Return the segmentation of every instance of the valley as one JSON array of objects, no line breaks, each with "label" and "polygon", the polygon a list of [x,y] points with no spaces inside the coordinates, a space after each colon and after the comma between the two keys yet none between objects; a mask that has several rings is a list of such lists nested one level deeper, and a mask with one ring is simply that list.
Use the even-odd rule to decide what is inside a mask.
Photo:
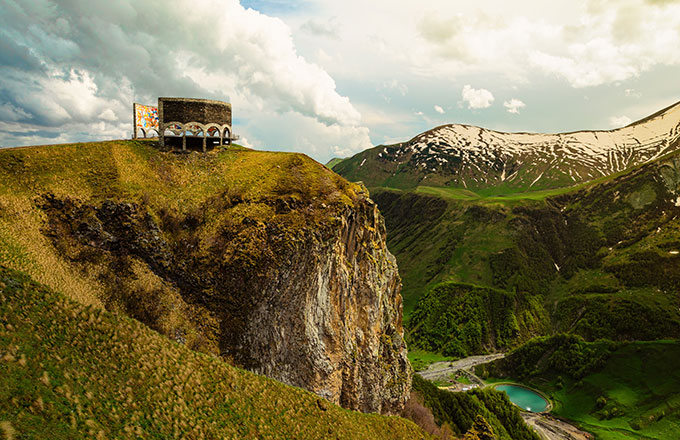
[{"label": "valley", "polygon": [[[469,185],[466,167],[433,169],[448,181],[424,175],[418,184],[390,181],[351,182],[303,155],[257,151],[238,146],[185,155],[159,151],[154,140],[117,141],[0,150],[0,257],[3,324],[0,343],[6,402],[2,408],[2,428],[41,435],[41,419],[64,439],[86,431],[90,436],[192,432],[237,438],[245,436],[316,438],[331,435],[340,438],[452,438],[510,440],[548,438],[667,438],[680,429],[680,377],[668,368],[680,360],[680,158],[677,104],[611,134],[530,135],[483,137],[486,148],[432,150],[435,162],[443,163],[437,151],[457,155],[461,164],[477,159],[469,154],[508,146],[501,160],[510,162],[529,153],[554,158],[544,163],[536,158],[528,170],[549,164],[529,185],[521,172],[477,179]],[[532,416],[521,412],[502,391],[484,385],[501,381],[527,385],[547,396],[551,415]],[[420,143],[464,142],[464,131],[451,128],[446,139],[431,133],[410,142],[413,158],[428,151]],[[595,168],[568,181],[554,176],[561,166]],[[332,163],[333,169],[352,180],[356,157]],[[179,397],[152,403],[154,386],[175,390]],[[52,354],[41,353],[39,341],[72,341]],[[323,432],[301,430],[319,411],[324,414]],[[161,357],[145,353],[138,339],[152,338]],[[181,387],[192,370],[201,396]],[[454,375],[459,383],[454,393],[437,388]],[[232,406],[213,409],[214,396],[221,396]],[[91,386],[79,380],[87,370],[97,377]],[[92,357],[98,348],[114,355],[110,360]],[[603,150],[611,168],[595,166]],[[101,413],[114,394],[124,400]],[[567,145],[584,156],[562,156]],[[270,391],[289,397],[271,404]],[[107,380],[95,374],[109,370],[118,372]],[[152,367],[136,365],[130,356],[136,356]],[[131,402],[137,397],[149,403],[140,408]],[[630,145],[647,135],[638,151]],[[28,380],[45,385],[31,389]]]},{"label": "valley", "polygon": [[[676,398],[680,383],[671,372],[659,371],[667,398],[652,386],[635,386],[648,380],[637,371],[616,369],[618,364],[656,362],[654,345],[669,347],[664,365],[675,365],[674,345],[680,336],[680,159],[680,104],[676,104],[623,128],[607,132],[581,132],[559,135],[497,134],[473,127],[443,126],[404,143],[370,150],[332,165],[341,175],[365,182],[386,220],[388,248],[395,254],[403,281],[405,328],[409,348],[417,353],[420,375],[446,377],[426,370],[429,361],[441,364],[471,357],[500,355],[491,365],[508,365],[524,350],[536,350],[533,360],[521,363],[529,370],[496,370],[479,365],[477,374],[492,381],[506,379],[526,383],[548,394],[556,405],[552,413],[601,438],[673,438],[677,416],[673,405],[662,410],[650,402]],[[556,349],[548,344],[539,349],[541,338],[553,336],[557,338],[582,338],[568,343],[563,355],[571,358],[540,368]],[[625,137],[634,132],[656,139],[626,156]],[[628,395],[605,414],[595,407],[599,396]],[[584,382],[593,384],[600,391],[577,392]],[[607,167],[602,166],[598,154],[614,158]],[[572,141],[580,155],[566,154]],[[516,165],[531,156],[531,166]],[[552,433],[557,438],[569,438],[567,434]],[[631,347],[618,351],[603,347]],[[513,173],[502,172],[513,163]]]}]

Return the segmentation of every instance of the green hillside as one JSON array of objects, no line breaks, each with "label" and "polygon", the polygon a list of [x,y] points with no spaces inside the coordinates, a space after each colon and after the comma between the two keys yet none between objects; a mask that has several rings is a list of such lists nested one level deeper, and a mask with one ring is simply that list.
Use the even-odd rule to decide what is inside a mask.
[{"label": "green hillside", "polygon": [[414,424],[403,419],[349,411],[334,405],[308,392],[233,367],[215,357],[193,351],[160,335],[134,320],[77,303],[33,281],[27,275],[0,266],[0,432],[13,432],[16,438],[86,439],[99,438],[287,438],[312,439],[329,438],[420,439],[426,437]]},{"label": "green hillside", "polygon": [[[467,295],[455,289],[448,294],[444,282],[462,283],[504,291],[507,297],[531,299],[532,306],[510,306],[521,329],[525,320],[532,323],[510,340],[513,346],[530,337],[555,332],[572,332],[591,340],[606,338],[617,340],[649,340],[680,337],[680,203],[680,154],[673,153],[654,162],[574,188],[528,193],[502,197],[442,188],[401,191],[375,188],[372,194],[386,219],[388,231],[388,246],[397,258],[403,280],[404,307],[411,345],[457,356],[507,347],[507,340],[499,344],[482,332],[483,343],[462,343],[463,349],[448,350],[466,339],[464,328],[502,329],[506,318],[494,312],[495,304],[479,299],[479,289],[467,289]],[[480,309],[485,318],[474,318]]]},{"label": "green hillside", "polygon": [[637,439],[674,439],[680,431],[680,371],[676,368],[680,360],[680,344],[677,340],[615,343],[604,341],[589,343],[574,337],[560,335],[550,338],[543,338],[532,341],[514,351],[507,357],[489,366],[478,368],[478,373],[486,376],[519,379],[548,394],[555,405],[552,413],[576,422],[580,427],[604,440]]},{"label": "green hillside", "polygon": [[336,165],[344,160],[345,159],[339,158],[332,158],[332,159],[328,161],[325,165],[330,169],[333,169],[335,165]]},{"label": "green hillside", "polygon": [[458,358],[488,350],[505,349],[527,340],[537,334],[549,332],[549,321],[540,296],[535,296],[485,287],[449,282],[444,282],[431,289],[417,304],[410,316],[411,327],[408,335],[412,343],[410,348],[442,353],[442,355]]}]

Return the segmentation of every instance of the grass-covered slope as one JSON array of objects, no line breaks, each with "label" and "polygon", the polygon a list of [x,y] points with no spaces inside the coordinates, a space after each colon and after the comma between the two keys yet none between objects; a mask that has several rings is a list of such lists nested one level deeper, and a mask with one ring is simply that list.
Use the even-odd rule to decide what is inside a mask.
[{"label": "grass-covered slope", "polygon": [[[111,141],[103,142],[0,150],[0,264],[26,272],[38,281],[67,294],[81,303],[121,311],[172,337],[177,335],[192,347],[218,353],[219,316],[209,309],[229,307],[235,310],[247,310],[252,306],[242,294],[238,279],[254,282],[281,252],[266,241],[272,234],[283,247],[294,248],[304,232],[331,225],[337,212],[353,204],[359,187],[347,182],[323,166],[301,154],[254,151],[234,146],[218,153],[180,155],[158,151],[153,141]],[[231,287],[220,296],[220,286]]]},{"label": "grass-covered slope", "polygon": [[680,431],[680,370],[676,367],[680,361],[680,343],[676,340],[616,343],[601,341],[589,343],[572,336],[558,335],[550,338],[541,338],[530,342],[512,352],[505,358],[485,367],[478,367],[478,373],[498,378],[520,379],[549,395],[554,404],[553,413],[571,420],[603,440],[636,439],[675,439]]},{"label": "grass-covered slope", "polygon": [[510,347],[529,339],[535,335],[549,331],[549,321],[539,296],[531,296],[524,293],[510,292],[491,288],[451,282],[445,282],[434,287],[419,301],[410,316],[410,330],[408,336],[412,342],[411,348],[441,353],[446,356],[461,357],[488,350],[493,351]]},{"label": "grass-covered slope", "polygon": [[[412,320],[416,304],[439,283],[450,281],[500,289],[521,296],[538,297],[550,317],[550,331],[574,332],[590,339],[646,340],[680,337],[680,202],[680,154],[673,153],[656,161],[561,194],[545,194],[535,197],[465,199],[386,190],[374,192],[373,196],[385,217],[388,230],[388,246],[397,258],[404,284],[405,314],[410,315],[409,328],[414,329],[424,319]],[[423,307],[431,312],[430,320],[443,312],[437,308]],[[457,321],[451,326],[464,325],[465,321]]]},{"label": "grass-covered slope", "polygon": [[426,437],[414,424],[403,419],[348,411],[327,402],[308,392],[235,368],[212,356],[195,352],[160,335],[134,320],[75,302],[32,280],[28,275],[0,266],[0,432],[11,438],[44,438],[59,439],[124,438],[216,438],[222,439],[271,438],[421,439]]}]

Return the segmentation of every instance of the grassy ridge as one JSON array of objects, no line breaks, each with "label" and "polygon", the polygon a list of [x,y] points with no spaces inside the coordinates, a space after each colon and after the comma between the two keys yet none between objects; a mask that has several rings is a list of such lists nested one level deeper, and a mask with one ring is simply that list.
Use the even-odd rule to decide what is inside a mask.
[{"label": "grassy ridge", "polygon": [[553,337],[536,339],[513,351],[509,356],[486,367],[477,367],[479,374],[495,377],[520,379],[549,395],[554,404],[553,413],[576,422],[584,429],[595,434],[602,439],[611,440],[645,438],[674,439],[680,431],[680,371],[676,368],[680,360],[680,342],[676,340],[614,343],[604,340],[590,343],[573,336],[558,335]]},{"label": "grassy ridge", "polygon": [[412,423],[399,418],[363,414],[342,409],[308,392],[232,367],[216,358],[190,350],[159,335],[136,321],[76,303],[31,280],[28,276],[0,266],[0,419],[2,430],[16,433],[17,438],[77,439],[82,438],[240,438],[370,438],[381,439],[424,438],[423,433]]}]

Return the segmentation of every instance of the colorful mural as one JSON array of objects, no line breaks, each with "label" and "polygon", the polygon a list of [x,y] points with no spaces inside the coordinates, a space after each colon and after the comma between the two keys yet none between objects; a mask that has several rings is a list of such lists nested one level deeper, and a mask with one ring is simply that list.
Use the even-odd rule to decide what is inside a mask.
[{"label": "colorful mural", "polygon": [[135,104],[135,128],[143,128],[147,132],[152,129],[155,129],[158,133],[159,129],[159,125],[158,108],[156,107],[143,105],[139,104]]}]

